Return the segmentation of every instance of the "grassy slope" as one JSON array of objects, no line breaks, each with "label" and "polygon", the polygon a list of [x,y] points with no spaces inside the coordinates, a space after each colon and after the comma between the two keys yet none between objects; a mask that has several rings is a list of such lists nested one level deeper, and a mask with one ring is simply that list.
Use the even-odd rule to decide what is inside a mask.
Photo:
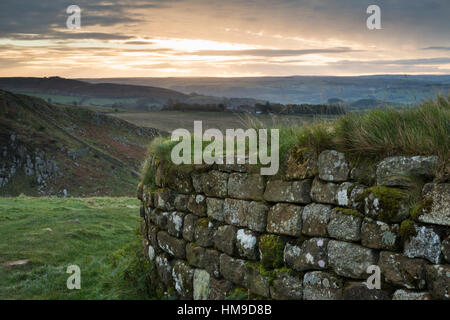
[{"label": "grassy slope", "polygon": [[[93,198],[75,199],[39,198],[17,197],[19,198],[0,198],[0,299],[134,299],[149,298],[133,281],[123,281],[123,272],[132,265],[133,250],[123,256],[117,250],[130,243],[132,248],[139,251],[135,231],[139,224],[138,201],[132,198]],[[67,265],[77,264],[81,269],[81,290],[68,290],[65,285],[69,275],[66,271]],[[29,264],[8,269],[2,266],[3,262],[29,258]],[[79,223],[66,221],[78,219]]]}]

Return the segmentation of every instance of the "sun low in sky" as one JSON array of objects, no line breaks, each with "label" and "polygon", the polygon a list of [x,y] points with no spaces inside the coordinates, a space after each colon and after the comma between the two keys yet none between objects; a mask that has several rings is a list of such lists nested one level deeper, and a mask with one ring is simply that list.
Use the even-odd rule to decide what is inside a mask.
[{"label": "sun low in sky", "polygon": [[[392,74],[450,74],[450,0],[398,0],[394,1],[338,0],[167,0],[136,1],[122,0],[95,1],[89,0],[1,0],[0,5],[0,76],[60,76],[73,78],[126,77],[194,77],[207,76],[228,77],[251,76],[328,75]],[[81,8],[81,29],[68,29],[66,23],[69,16],[67,9],[71,4]],[[379,5],[381,29],[370,30],[366,23],[369,16],[366,9],[373,4]]]}]

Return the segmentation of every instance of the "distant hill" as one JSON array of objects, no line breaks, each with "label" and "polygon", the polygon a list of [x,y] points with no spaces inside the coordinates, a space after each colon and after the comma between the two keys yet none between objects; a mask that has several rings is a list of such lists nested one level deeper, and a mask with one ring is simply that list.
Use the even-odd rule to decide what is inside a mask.
[{"label": "distant hill", "polygon": [[0,89],[35,96],[54,103],[74,105],[89,105],[116,107],[131,109],[158,109],[170,102],[179,102],[197,104],[223,104],[229,107],[234,107],[241,104],[255,104],[261,102],[261,100],[241,98],[236,99],[232,98],[215,97],[196,94],[185,94],[174,90],[150,86],[112,83],[91,83],[78,80],[67,79],[58,77],[49,77],[47,78],[0,78]]},{"label": "distant hill", "polygon": [[450,75],[374,75],[372,76],[306,76],[272,77],[206,78],[123,78],[89,79],[83,80],[93,83],[105,82],[126,84],[155,86],[169,89],[188,94],[194,92],[201,95],[240,98],[251,98],[273,103],[292,104],[325,104],[329,98],[337,98],[350,103],[363,99],[375,99],[398,104],[416,104],[426,99],[433,98],[438,94],[447,95],[450,91]]},{"label": "distant hill", "polygon": [[145,156],[147,144],[160,133],[156,129],[138,127],[128,122],[80,107],[71,107],[55,106],[41,99],[0,90],[0,179],[0,196],[25,194],[30,195],[89,196],[96,195],[123,195],[131,193],[138,179],[138,172],[141,161]]}]

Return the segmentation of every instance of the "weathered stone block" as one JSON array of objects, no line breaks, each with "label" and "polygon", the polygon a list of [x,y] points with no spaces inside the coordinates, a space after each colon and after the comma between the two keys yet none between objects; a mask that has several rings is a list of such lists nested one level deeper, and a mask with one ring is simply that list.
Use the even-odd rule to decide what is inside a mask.
[{"label": "weathered stone block", "polygon": [[245,285],[245,260],[239,259],[235,259],[223,253],[220,257],[220,272],[223,277],[228,280],[238,285],[243,286]]},{"label": "weathered stone block", "polygon": [[156,256],[155,261],[156,270],[159,277],[164,284],[168,286],[172,284],[172,271],[173,265],[169,258],[169,257],[166,253],[162,253],[162,254]]},{"label": "weathered stone block", "polygon": [[[327,229],[329,236],[340,240],[351,241],[359,241],[361,238],[361,233],[362,217],[358,216],[360,214],[354,210],[349,209],[334,208],[331,213],[330,220]],[[357,214],[352,214],[353,210]]]},{"label": "weathered stone block", "polygon": [[321,271],[314,271],[312,272],[305,273],[303,281],[303,299],[308,300],[338,300],[342,299],[343,289],[343,281],[339,278],[330,273],[325,272]]},{"label": "weathered stone block", "polygon": [[364,282],[357,282],[351,281],[353,282],[347,282],[344,287],[343,292],[343,299],[346,300],[391,300],[390,294],[386,291],[381,289],[369,289]]},{"label": "weathered stone block", "polygon": [[353,187],[353,183],[347,182],[343,182],[345,183],[340,184],[337,191],[336,196],[335,202],[338,206],[345,207],[349,207],[351,203],[349,190]]},{"label": "weathered stone block", "polygon": [[329,239],[323,238],[311,238],[311,239],[304,241],[301,246],[293,245],[288,243],[285,248],[284,253],[284,260],[287,266],[297,271],[316,270],[320,270],[327,269],[328,265],[327,248],[328,243]]},{"label": "weathered stone block", "polygon": [[204,253],[203,264],[204,269],[208,271],[211,275],[217,278],[221,277],[220,276],[220,252],[212,249],[206,249]]},{"label": "weathered stone block", "polygon": [[236,246],[239,256],[251,260],[259,260],[258,241],[258,234],[249,230],[243,229],[238,229],[236,237]]},{"label": "weathered stone block", "polygon": [[252,201],[249,205],[247,211],[247,224],[249,229],[254,231],[261,232],[265,232],[267,223],[267,218],[269,207],[261,202]]},{"label": "weathered stone block", "polygon": [[338,182],[347,180],[350,171],[350,167],[348,162],[345,158],[345,154],[332,150],[326,150],[319,154],[318,162],[319,178],[326,181],[333,181]]},{"label": "weathered stone block", "polygon": [[185,214],[185,213],[177,211],[176,211],[169,213],[167,220],[167,225],[168,233],[173,236],[177,237],[181,237],[183,229],[183,222]]},{"label": "weathered stone block", "polygon": [[166,252],[172,256],[179,259],[184,259],[185,257],[185,251],[186,241],[182,239],[180,239],[170,236],[167,232],[163,231],[159,231],[157,235],[157,238],[159,246],[162,250]]},{"label": "weathered stone block", "polygon": [[188,243],[186,246],[186,258],[188,262],[190,265],[195,267],[202,268],[204,267],[204,262],[205,248],[198,246],[194,243]]},{"label": "weathered stone block", "polygon": [[351,243],[332,240],[330,240],[328,244],[328,262],[330,267],[339,275],[346,277],[358,279],[366,279],[368,276],[367,271],[368,266],[377,264],[378,256],[377,252],[372,249],[365,248],[359,245]]},{"label": "weathered stone block", "polygon": [[174,284],[175,289],[183,300],[192,299],[193,297],[193,280],[194,270],[185,262],[181,260],[176,260],[173,266],[172,272],[172,276]]},{"label": "weathered stone block", "polygon": [[247,222],[248,209],[250,202],[242,200],[238,200],[226,198],[224,202],[224,219],[226,223],[240,227],[247,227],[248,221]]},{"label": "weathered stone block", "polygon": [[389,223],[395,222],[399,222],[407,218],[409,216],[408,193],[404,190],[380,186],[368,188],[357,198],[360,202],[360,206],[366,216],[371,218]]},{"label": "weathered stone block", "polygon": [[394,292],[392,300],[431,300],[432,298],[431,294],[428,292],[417,292],[401,289],[399,289]]},{"label": "weathered stone block", "polygon": [[213,237],[213,241],[216,248],[221,251],[231,256],[235,253],[235,249],[237,229],[233,226],[229,225],[219,226]]},{"label": "weathered stone block", "polygon": [[208,198],[206,199],[207,209],[207,214],[210,218],[223,222],[224,220],[224,201],[223,199],[213,198]]},{"label": "weathered stone block", "polygon": [[436,184],[431,183],[425,185],[423,189],[423,197],[428,200],[429,206],[424,206],[419,214],[418,220],[425,223],[429,223],[447,226],[450,226],[450,183]]},{"label": "weathered stone block", "polygon": [[195,195],[194,194],[189,196],[187,207],[188,210],[196,215],[201,217],[205,217],[207,215],[206,212],[206,197],[203,195],[199,194]]},{"label": "weathered stone block", "polygon": [[450,300],[450,265],[428,265],[426,268],[426,277],[429,291],[435,299]]},{"label": "weathered stone block", "polygon": [[404,245],[404,253],[407,257],[412,258],[418,257],[427,259],[434,264],[439,264],[442,258],[441,251],[441,243],[439,235],[430,227],[425,226],[421,226],[415,225],[416,234],[409,237],[406,241]]},{"label": "weathered stone block", "polygon": [[233,285],[230,281],[223,279],[219,280],[212,278],[210,278],[210,294],[208,298],[210,300],[223,300],[227,297],[227,293],[233,289]]},{"label": "weathered stone block", "polygon": [[313,236],[321,236],[325,237],[328,236],[327,228],[330,218],[332,206],[328,205],[318,204],[313,203],[304,207],[302,218],[302,233],[306,235]]},{"label": "weathered stone block", "polygon": [[421,259],[411,259],[401,254],[386,251],[380,253],[379,264],[378,264],[381,270],[381,274],[386,282],[397,286],[401,286],[408,289],[423,289],[426,287],[425,278],[425,268],[427,264],[425,260]]},{"label": "weathered stone block", "polygon": [[227,196],[228,180],[228,173],[217,171],[209,171],[211,172],[201,174],[201,189],[203,193],[209,197],[213,197],[224,198]]},{"label": "weathered stone block", "polygon": [[228,196],[234,198],[238,199],[251,200],[262,200],[265,186],[263,177],[258,174],[249,174],[233,173],[229,175],[228,186]]},{"label": "weathered stone block", "polygon": [[159,230],[155,225],[149,223],[148,226],[148,239],[151,246],[155,249],[156,253],[159,253],[160,251],[160,250],[157,239],[157,234]]},{"label": "weathered stone block", "polygon": [[210,247],[214,245],[213,237],[216,230],[215,224],[211,219],[207,218],[201,218],[199,219],[198,219],[195,225],[194,232],[194,239],[196,243],[200,246],[205,247]]},{"label": "weathered stone block", "polygon": [[285,241],[281,237],[274,235],[263,234],[260,238],[259,243],[259,247],[261,258],[261,262],[262,266],[266,269],[271,269],[278,268],[282,267],[283,263],[284,255]]},{"label": "weathered stone block", "polygon": [[310,192],[311,190],[311,180],[293,181],[291,182],[279,180],[273,180],[268,182],[264,195],[264,200],[271,202],[278,202],[299,203],[306,204],[311,202]]},{"label": "weathered stone block", "polygon": [[193,299],[196,300],[206,300],[209,298],[210,294],[210,274],[205,270],[199,269],[195,269],[193,279]]},{"label": "weathered stone block", "polygon": [[317,178],[313,180],[311,191],[311,197],[314,202],[329,204],[336,204],[336,197],[339,185],[331,182],[324,182]]},{"label": "weathered stone block", "polygon": [[265,297],[270,297],[270,280],[268,276],[261,273],[261,268],[259,264],[255,263],[245,263],[245,279],[246,287],[253,293]]},{"label": "weathered stone block", "polygon": [[416,156],[412,157],[398,156],[389,157],[380,162],[377,166],[376,172],[377,180],[377,185],[394,186],[403,186],[407,187],[410,186],[410,179],[406,178],[411,176],[420,177],[426,179],[431,179],[433,178],[438,167],[439,161],[438,156]]},{"label": "weathered stone block", "polygon": [[176,195],[176,193],[169,189],[159,189],[155,191],[154,196],[154,203],[157,208],[163,210],[168,211],[172,211],[176,208],[174,206],[174,202]]},{"label": "weathered stone block", "polygon": [[199,219],[196,215],[192,214],[187,214],[184,218],[184,222],[182,234],[184,239],[191,242],[194,241],[194,237],[195,225],[198,219]]},{"label": "weathered stone block", "polygon": [[298,206],[294,205],[284,204],[278,203],[269,210],[267,225],[267,231],[271,233],[294,236],[300,236],[302,228],[302,217],[303,207]]},{"label": "weathered stone block", "polygon": [[292,272],[284,271],[282,272],[276,272],[275,277],[272,284],[270,288],[270,294],[272,299],[279,300],[301,300],[303,296],[303,279],[299,276]]},{"label": "weathered stone block", "polygon": [[286,166],[286,175],[287,179],[292,180],[312,178],[317,174],[318,170],[318,160],[315,152],[306,148],[294,147],[290,151]]},{"label": "weathered stone block", "polygon": [[152,211],[153,219],[151,220],[154,220],[156,224],[160,229],[167,230],[168,216],[169,218],[170,213],[166,211],[162,211],[158,209]]},{"label": "weathered stone block", "polygon": [[188,166],[180,166],[170,165],[168,169],[165,174],[165,178],[166,182],[165,185],[176,191],[180,193],[187,194],[192,193],[193,189],[191,178],[192,167]]},{"label": "weathered stone block", "polygon": [[174,205],[176,210],[181,211],[186,211],[187,209],[187,205],[189,196],[187,195],[181,194],[177,194],[174,200]]},{"label": "weathered stone block", "polygon": [[376,249],[395,250],[399,248],[400,243],[399,228],[398,224],[391,225],[380,221],[376,221],[369,218],[365,218],[362,224],[361,229],[361,241],[363,246]]}]

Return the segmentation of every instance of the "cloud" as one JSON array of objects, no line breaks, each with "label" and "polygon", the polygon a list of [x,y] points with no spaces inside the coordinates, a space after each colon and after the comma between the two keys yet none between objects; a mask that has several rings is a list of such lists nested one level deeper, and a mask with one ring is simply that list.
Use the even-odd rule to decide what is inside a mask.
[{"label": "cloud", "polygon": [[205,50],[197,51],[190,53],[179,53],[184,54],[202,56],[248,56],[271,57],[298,56],[302,55],[313,54],[336,53],[353,52],[357,51],[350,48],[331,48],[329,49],[315,49],[297,50],[275,49],[259,49],[237,50]]},{"label": "cloud", "polygon": [[449,47],[443,46],[429,46],[431,47],[422,48],[422,50],[435,50],[450,51],[450,45]]}]

